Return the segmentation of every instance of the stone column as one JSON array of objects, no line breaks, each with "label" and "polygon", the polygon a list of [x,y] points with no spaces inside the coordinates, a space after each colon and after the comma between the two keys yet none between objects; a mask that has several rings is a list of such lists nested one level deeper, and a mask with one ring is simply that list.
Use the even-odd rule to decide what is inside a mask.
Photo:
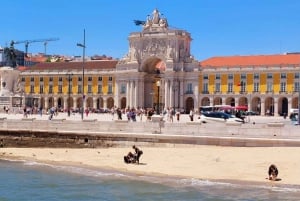
[{"label": "stone column", "polygon": [[73,109],[74,109],[78,108],[77,103],[77,98],[75,97],[73,97]]},{"label": "stone column", "polygon": [[184,99],[183,101],[184,95],[184,90],[183,81],[181,80],[178,81],[179,87],[179,102],[180,100],[179,104],[179,108],[183,108],[183,104],[185,103],[183,103]]},{"label": "stone column", "polygon": [[174,107],[175,105],[175,101],[174,103],[175,99],[174,97],[175,93],[174,82],[172,79],[170,82],[170,88],[169,101],[170,99],[169,103],[170,107]]},{"label": "stone column", "polygon": [[194,95],[195,99],[194,104],[194,110],[195,108],[198,112],[199,106],[199,92],[198,85],[199,84],[195,83],[194,87],[194,91],[195,97]]},{"label": "stone column", "polygon": [[107,108],[107,98],[104,98],[103,96],[103,108]]},{"label": "stone column", "polygon": [[69,104],[68,103],[68,97],[65,97],[63,98],[64,102],[64,111],[68,111]]},{"label": "stone column", "polygon": [[58,106],[57,99],[59,98],[55,97],[53,98],[54,102],[53,104],[55,105],[53,106],[57,108]]},{"label": "stone column", "polygon": [[170,101],[169,96],[169,84],[168,80],[164,80],[164,93],[165,91],[164,95],[164,99],[165,105],[163,109],[162,107],[163,110],[168,107],[170,106],[169,99]]},{"label": "stone column", "polygon": [[261,109],[260,107],[261,111],[260,109],[261,113],[262,114],[260,115],[265,116],[266,113],[265,108],[265,101],[263,100],[262,99],[260,105]]},{"label": "stone column", "polygon": [[96,109],[97,109],[97,97],[93,97],[93,108]]},{"label": "stone column", "polygon": [[118,81],[116,81],[115,88],[115,102],[114,100],[116,107],[118,107],[120,106],[119,93],[119,85]]},{"label": "stone column", "polygon": [[[49,108],[49,98],[47,97],[44,98],[45,104],[45,109],[48,110]],[[25,98],[24,96],[24,99],[21,101],[24,101],[24,102],[22,102],[24,105],[25,102]]]},{"label": "stone column", "polygon": [[274,98],[274,116],[279,116],[278,111],[278,98]]},{"label": "stone column", "polygon": [[130,107],[130,85],[129,81],[127,81],[126,92],[126,104],[127,102],[126,109],[129,105]]},{"label": "stone column", "polygon": [[135,80],[134,83],[134,107],[137,108],[139,106],[138,101],[138,80]]}]

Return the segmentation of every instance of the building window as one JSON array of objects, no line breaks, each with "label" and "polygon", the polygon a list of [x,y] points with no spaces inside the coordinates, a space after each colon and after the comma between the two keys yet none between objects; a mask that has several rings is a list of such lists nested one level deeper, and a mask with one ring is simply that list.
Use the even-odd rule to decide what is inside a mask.
[{"label": "building window", "polygon": [[227,87],[228,87],[227,93],[228,91],[228,93],[232,93],[233,91],[233,83],[228,83]]},{"label": "building window", "polygon": [[240,86],[240,92],[244,93],[246,90],[246,82],[245,81],[241,81]]},{"label": "building window", "polygon": [[59,81],[61,82],[62,81],[62,77],[59,77]]},{"label": "building window", "polygon": [[208,88],[208,83],[204,83],[203,86],[203,94],[208,94],[209,93]]},{"label": "building window", "polygon": [[98,85],[98,94],[102,94],[102,85]]},{"label": "building window", "polygon": [[300,82],[295,82],[294,85],[294,92],[299,92],[300,90]]},{"label": "building window", "polygon": [[220,83],[216,83],[215,86],[215,92],[220,92]]},{"label": "building window", "polygon": [[110,83],[108,86],[108,94],[112,94],[112,85]]},{"label": "building window", "polygon": [[242,75],[241,73],[241,79],[246,79],[247,77],[247,75],[243,73]]},{"label": "building window", "polygon": [[32,82],[34,82],[34,77],[31,77],[30,80]]},{"label": "building window", "polygon": [[229,80],[233,80],[233,74],[228,74],[228,78]]},{"label": "building window", "polygon": [[78,77],[78,81],[82,81],[82,77]]},{"label": "building window", "polygon": [[187,92],[185,93],[189,94],[193,94],[193,87],[192,83],[188,83],[187,86]]},{"label": "building window", "polygon": [[22,77],[21,80],[23,82],[25,82],[25,77]]},{"label": "building window", "polygon": [[92,85],[88,85],[88,93],[92,93]]},{"label": "building window", "polygon": [[58,85],[58,93],[62,93],[62,85]]},{"label": "building window", "polygon": [[254,92],[259,92],[259,84],[260,83],[256,82],[254,84]]},{"label": "building window", "polygon": [[280,92],[286,92],[286,82],[281,82],[280,85]]},{"label": "building window", "polygon": [[52,82],[53,81],[53,77],[49,77],[49,81]]},{"label": "building window", "polygon": [[268,73],[267,75],[267,79],[272,79],[273,78],[273,74],[272,73]]},{"label": "building window", "polygon": [[281,73],[281,79],[286,79],[286,73]]},{"label": "building window", "polygon": [[257,80],[258,80],[260,76],[258,75],[260,74],[256,73],[254,75],[254,79]]},{"label": "building window", "polygon": [[40,94],[43,94],[44,92],[44,86],[42,85],[40,85]]},{"label": "building window", "polygon": [[52,94],[53,92],[53,86],[51,85],[49,85],[49,94]]},{"label": "building window", "polygon": [[273,92],[273,83],[271,82],[267,82],[267,92]]},{"label": "building window", "polygon": [[72,84],[70,84],[68,88],[68,93],[70,93],[71,95],[72,91]]},{"label": "building window", "polygon": [[299,73],[295,73],[294,76],[295,79],[299,79]]},{"label": "building window", "polygon": [[127,85],[123,84],[121,86],[121,93],[124,94],[126,93],[126,86]]},{"label": "building window", "polygon": [[43,82],[43,77],[40,77],[40,82]]},{"label": "building window", "polygon": [[216,80],[220,80],[221,77],[220,74],[216,74],[215,78]]},{"label": "building window", "polygon": [[30,88],[30,93],[34,93],[34,85],[31,85]]},{"label": "building window", "polygon": [[109,76],[109,81],[112,81],[113,80],[111,76]]},{"label": "building window", "polygon": [[88,81],[92,81],[92,77],[88,77]]},{"label": "building window", "polygon": [[208,75],[206,74],[204,74],[203,77],[204,80],[208,80]]},{"label": "building window", "polygon": [[98,77],[98,81],[102,81],[102,77],[100,77],[102,76]]},{"label": "building window", "polygon": [[82,85],[78,85],[78,94],[82,93]]}]

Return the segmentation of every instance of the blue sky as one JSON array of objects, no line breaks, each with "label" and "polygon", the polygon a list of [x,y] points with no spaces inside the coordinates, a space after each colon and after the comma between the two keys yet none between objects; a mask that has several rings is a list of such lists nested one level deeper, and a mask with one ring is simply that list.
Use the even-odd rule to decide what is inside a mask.
[{"label": "blue sky", "polygon": [[[191,53],[199,61],[215,56],[243,55],[274,54],[289,52],[300,52],[300,0],[174,0],[170,1],[156,0],[77,0],[73,1],[65,0],[10,0],[1,2],[0,46],[4,47],[9,44],[11,40],[31,40],[58,37],[58,41],[48,42],[47,53],[73,56],[82,54],[82,49],[75,44],[83,41],[83,29],[86,29],[86,54],[90,56],[106,54],[115,58],[120,58],[128,52],[128,37],[131,32],[141,31],[142,27],[134,25],[133,20],[137,19],[142,20],[156,8],[168,19],[169,26],[189,31],[193,39],[191,46]],[[44,52],[44,43],[30,43],[29,52],[35,53]],[[15,48],[25,50],[24,44],[16,44]]]}]

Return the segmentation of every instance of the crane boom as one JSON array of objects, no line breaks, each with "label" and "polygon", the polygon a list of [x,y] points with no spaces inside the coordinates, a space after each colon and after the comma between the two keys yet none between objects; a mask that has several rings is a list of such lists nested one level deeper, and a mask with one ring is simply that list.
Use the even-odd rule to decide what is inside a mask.
[{"label": "crane boom", "polygon": [[42,39],[30,40],[14,41],[12,40],[10,44],[10,45],[13,49],[14,44],[18,44],[25,43],[25,53],[27,56],[28,51],[28,47],[30,43],[40,42],[44,42],[45,50],[45,55],[46,53],[46,46],[49,41],[56,41],[60,39],[58,38],[50,38],[46,39]]}]

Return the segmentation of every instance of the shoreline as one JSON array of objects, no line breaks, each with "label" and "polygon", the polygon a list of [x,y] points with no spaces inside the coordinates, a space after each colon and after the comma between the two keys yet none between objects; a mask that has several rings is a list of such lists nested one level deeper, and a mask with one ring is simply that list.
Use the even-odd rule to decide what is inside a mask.
[{"label": "shoreline", "polygon": [[[131,151],[131,147],[125,148],[104,148],[88,149],[34,148],[0,148],[0,159],[33,161],[48,164],[78,167],[96,170],[122,173],[133,176],[142,176],[160,178],[194,179],[215,182],[235,184],[261,185],[275,187],[287,187],[300,188],[300,163],[299,157],[294,153],[299,153],[300,147],[229,147],[198,145],[192,146],[170,147],[140,147],[144,153],[141,158],[140,165],[130,164],[125,164],[122,157]],[[281,181],[272,181],[266,180],[268,167],[271,163],[275,163],[279,169],[279,177]]]}]

